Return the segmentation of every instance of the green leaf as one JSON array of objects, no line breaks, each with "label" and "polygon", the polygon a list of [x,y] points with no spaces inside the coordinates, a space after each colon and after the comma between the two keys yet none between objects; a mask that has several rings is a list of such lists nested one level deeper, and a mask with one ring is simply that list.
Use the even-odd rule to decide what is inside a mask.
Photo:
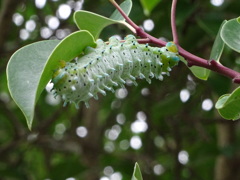
[{"label": "green leaf", "polygon": [[208,70],[208,69],[196,66],[192,66],[194,67],[190,67],[190,69],[194,75],[195,76],[200,79],[203,80],[207,80],[209,76],[210,72],[210,70]]},{"label": "green leaf", "polygon": [[[216,60],[218,63],[219,61],[224,48],[224,43],[220,35],[221,30],[223,26],[226,22],[224,20],[219,29],[219,31],[214,42],[212,50],[210,56],[210,60]],[[196,77],[202,80],[207,80],[209,76],[211,71],[205,68],[196,66],[195,66],[188,68],[191,70],[195,77]],[[185,60],[182,61],[186,64],[187,64]]]},{"label": "green leaf", "polygon": [[86,30],[90,32],[94,37],[96,39],[98,38],[101,32],[106,26],[117,23],[117,21],[113,20],[110,19],[100,15],[90,12],[82,10],[74,13],[74,18],[76,25],[77,23],[78,28],[82,30]]},{"label": "green leaf", "polygon": [[240,87],[239,87],[233,91],[232,94],[226,94],[220,97],[215,106],[216,110],[217,108],[219,112],[222,117],[229,120],[236,120],[240,118]]},{"label": "green leaf", "polygon": [[131,180],[143,180],[140,168],[138,164],[139,163],[135,163],[135,165],[133,175]]},{"label": "green leaf", "polygon": [[[130,28],[129,24],[125,22],[124,18],[121,15],[116,9],[113,14],[108,18],[91,12],[80,10],[82,11],[76,11],[74,14],[74,20],[79,29],[86,30],[90,32],[94,37],[96,39],[98,38],[102,30],[106,27],[110,25],[115,24],[117,23],[122,24]],[[130,13],[132,6],[132,1],[130,0],[126,0],[120,5],[123,10],[127,15]]]},{"label": "green leaf", "polygon": [[[130,14],[132,7],[132,1],[130,0],[125,0],[124,2],[120,4],[121,9],[128,15]],[[120,14],[120,12],[116,9],[109,18],[113,20],[120,21],[125,21],[124,17]]]},{"label": "green leaf", "polygon": [[48,57],[59,42],[58,40],[50,40],[48,41],[42,41],[31,44],[24,47],[15,52],[12,56],[7,66],[7,73],[8,87],[11,95],[13,99],[21,110],[26,118],[28,127],[31,128],[33,116],[34,116],[34,108],[37,97],[37,89],[39,81],[47,59]]},{"label": "green leaf", "polygon": [[[211,52],[210,56],[210,60],[214,60],[218,62],[220,61],[220,58],[222,54],[224,47],[224,43],[220,35],[220,34],[222,27],[227,21],[225,19],[221,25],[219,29],[218,33],[215,39]],[[209,76],[211,71],[207,69],[200,67],[191,67],[193,68],[192,71],[196,77],[203,80],[207,80]]]},{"label": "green leaf", "polygon": [[148,16],[149,16],[151,12],[157,4],[161,2],[161,0],[140,0],[141,3],[144,10],[144,14]]},{"label": "green leaf", "polygon": [[223,25],[221,33],[221,36],[224,42],[232,49],[238,52],[240,52],[240,24],[237,19],[233,19],[231,20],[230,20]]},{"label": "green leaf", "polygon": [[224,43],[220,35],[223,25],[228,21],[224,20],[221,25],[219,29],[218,33],[215,39],[211,52],[210,56],[210,60],[214,60],[218,62],[220,61],[220,58],[222,54],[224,47],[225,44]]},{"label": "green leaf", "polygon": [[240,17],[238,17],[237,20],[238,23],[240,23]]},{"label": "green leaf", "polygon": [[28,46],[24,47],[18,51],[12,56],[10,60],[7,68],[8,86],[11,94],[14,100],[19,107],[22,111],[26,118],[29,129],[31,129],[33,119],[34,115],[34,108],[37,101],[41,93],[52,76],[53,70],[57,69],[59,65],[59,60],[69,61],[76,57],[88,46],[95,46],[95,42],[91,34],[87,31],[79,31],[69,35],[59,43],[59,41],[44,41],[32,44]]},{"label": "green leaf", "polygon": [[[191,66],[193,67],[187,67],[190,69],[194,76],[202,80],[207,80],[209,76],[210,72],[208,69],[196,66]],[[182,57],[180,58],[182,62],[187,65],[187,61]]]},{"label": "green leaf", "polygon": [[88,31],[82,30],[83,31],[78,31],[71,34],[62,40],[59,44],[53,51],[51,55],[49,57],[44,68],[44,70],[42,74],[41,79],[38,86],[38,93],[36,94],[40,95],[42,91],[45,87],[46,85],[52,77],[53,70],[57,69],[59,66],[59,62],[60,60],[69,61],[80,55],[87,46],[91,46],[92,47],[96,46],[96,44],[93,37]]}]

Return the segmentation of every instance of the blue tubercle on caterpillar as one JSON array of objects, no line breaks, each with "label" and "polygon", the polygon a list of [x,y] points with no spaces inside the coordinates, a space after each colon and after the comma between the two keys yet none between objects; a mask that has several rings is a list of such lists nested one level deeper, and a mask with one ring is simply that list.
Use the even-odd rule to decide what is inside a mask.
[{"label": "blue tubercle on caterpillar", "polygon": [[160,48],[158,47],[152,47],[147,44],[139,44],[134,35],[128,35],[124,42],[120,42],[117,38],[113,37],[109,38],[109,43],[106,43],[101,40],[97,40],[97,48],[87,47],[84,51],[84,55],[71,62],[60,62],[60,68],[55,71],[53,75],[52,82],[54,84],[55,96],[60,95],[64,101],[64,106],[68,103],[74,103],[78,109],[78,106],[81,101],[85,102],[86,107],[89,107],[88,100],[93,97],[98,100],[97,94],[100,93],[106,95],[106,90],[114,92],[114,87],[119,86],[124,87],[126,80],[130,79],[137,86],[136,78],[145,79],[150,83],[152,77],[163,81],[163,75],[165,74],[169,75],[172,67],[178,64],[180,59],[177,47],[173,42],[168,42],[165,47]]}]

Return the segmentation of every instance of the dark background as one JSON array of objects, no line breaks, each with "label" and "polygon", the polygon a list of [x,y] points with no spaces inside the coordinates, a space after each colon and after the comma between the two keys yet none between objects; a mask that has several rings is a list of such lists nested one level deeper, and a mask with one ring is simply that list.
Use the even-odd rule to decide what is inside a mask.
[{"label": "dark background", "polygon": [[[6,76],[6,66],[10,57],[15,51],[23,46],[40,40],[61,38],[78,29],[73,21],[73,13],[77,5],[81,5],[82,1],[67,0],[48,1],[43,8],[37,8],[34,0],[1,0],[0,25],[0,163],[0,179],[7,180],[41,180],[45,179],[58,180],[64,179],[71,180],[112,180],[131,179],[135,162],[138,162],[141,168],[144,180],[191,180],[240,180],[239,131],[239,122],[223,120],[214,109],[214,104],[220,95],[231,92],[235,87],[230,80],[213,72],[208,81],[202,81],[195,78],[183,63],[174,68],[170,77],[165,77],[163,83],[154,79],[150,85],[144,80],[139,80],[137,88],[129,83],[126,89],[118,89],[115,94],[108,92],[106,97],[100,96],[100,100],[91,100],[89,110],[82,103],[79,111],[72,105],[62,108],[63,101],[53,101],[51,94],[47,91],[43,92],[36,106],[36,111],[32,131],[28,130],[24,116],[10,97],[7,87]],[[240,0],[227,0],[219,7],[212,5],[209,0],[204,1],[196,0],[182,0],[178,2],[177,13],[177,25],[181,46],[193,53],[204,58],[209,58],[214,39],[223,20],[239,17]],[[150,34],[156,37],[163,37],[171,41],[170,18],[171,1],[163,0],[154,8],[149,17],[145,16],[139,0],[133,0],[133,8],[130,16],[136,24],[141,25],[148,19],[152,19],[155,25]],[[86,0],[82,5],[82,9],[108,16],[114,11],[114,7],[106,0]],[[239,70],[239,55],[226,47],[221,62],[226,66]],[[121,25],[112,25],[104,30],[100,37],[106,41],[111,35],[118,35],[123,37],[131,32]],[[60,19],[56,12],[61,4],[71,5],[71,15],[66,19]],[[49,29],[49,22],[52,17],[57,17],[60,23],[56,29]],[[213,107],[206,111],[201,107],[205,99],[213,103]],[[180,92],[185,92],[191,96],[183,103],[180,98]],[[87,131],[86,137],[80,137]],[[139,148],[133,145],[139,144]]]}]

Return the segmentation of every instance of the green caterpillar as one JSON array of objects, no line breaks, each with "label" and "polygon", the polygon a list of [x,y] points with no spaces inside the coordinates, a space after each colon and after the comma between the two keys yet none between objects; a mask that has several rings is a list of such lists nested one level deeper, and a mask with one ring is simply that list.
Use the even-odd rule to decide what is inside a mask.
[{"label": "green caterpillar", "polygon": [[81,101],[85,102],[86,107],[89,107],[88,101],[92,97],[98,99],[97,93],[100,93],[106,96],[106,90],[114,92],[114,87],[119,86],[124,87],[125,83],[127,79],[131,80],[137,86],[136,78],[145,79],[150,83],[152,77],[163,81],[163,75],[167,74],[168,76],[172,67],[178,64],[180,59],[177,47],[173,42],[168,42],[165,47],[160,48],[158,47],[152,47],[147,44],[139,44],[134,35],[128,35],[124,42],[120,42],[117,38],[113,37],[109,38],[109,43],[106,43],[101,40],[97,40],[97,48],[86,47],[84,55],[73,61],[74,62],[63,63],[62,67],[55,71],[52,79],[53,87],[55,96],[60,95],[64,101],[64,106],[68,103],[74,103],[78,109],[78,106]]}]

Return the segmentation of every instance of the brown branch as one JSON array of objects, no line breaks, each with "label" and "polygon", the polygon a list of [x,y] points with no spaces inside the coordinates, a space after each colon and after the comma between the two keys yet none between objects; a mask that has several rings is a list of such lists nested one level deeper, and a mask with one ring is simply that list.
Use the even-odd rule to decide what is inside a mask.
[{"label": "brown branch", "polygon": [[171,15],[171,25],[173,38],[173,42],[178,45],[179,44],[177,31],[176,26],[176,10],[177,0],[173,0],[172,2]]},{"label": "brown branch", "polygon": [[[211,60],[209,63],[209,60],[199,57],[187,51],[180,46],[178,46],[179,50],[179,54],[187,60],[189,66],[197,66],[205,68],[214,71],[227,77],[231,78],[233,83],[240,84],[240,73],[234,70],[224,66],[222,64],[215,62],[217,61]],[[111,2],[118,10],[125,19],[136,31],[136,34],[145,40],[141,42],[150,43],[152,43],[159,46],[163,46],[167,43],[163,41],[152,36],[147,33],[133,22],[125,13],[121,8],[114,0],[110,0]],[[176,0],[173,1],[173,6],[171,15],[175,16],[175,12],[172,12],[176,10]],[[175,29],[175,18],[171,16],[173,29]],[[176,32],[172,32],[174,33],[175,42],[177,40],[177,36]]]}]

